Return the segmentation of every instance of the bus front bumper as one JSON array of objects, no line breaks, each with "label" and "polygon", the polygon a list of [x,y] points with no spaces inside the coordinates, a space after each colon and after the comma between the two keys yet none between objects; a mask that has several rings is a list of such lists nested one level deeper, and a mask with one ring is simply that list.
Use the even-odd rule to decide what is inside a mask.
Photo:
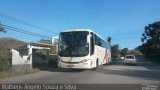
[{"label": "bus front bumper", "polygon": [[58,65],[59,68],[67,68],[80,69],[91,69],[92,67],[90,66],[92,66],[91,62],[82,63],[72,64],[59,62]]}]

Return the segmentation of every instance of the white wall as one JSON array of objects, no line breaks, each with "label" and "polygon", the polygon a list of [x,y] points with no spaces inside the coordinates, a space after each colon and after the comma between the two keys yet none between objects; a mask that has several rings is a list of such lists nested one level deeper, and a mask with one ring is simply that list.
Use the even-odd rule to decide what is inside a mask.
[{"label": "white wall", "polygon": [[30,64],[30,61],[26,59],[23,58],[26,58],[26,56],[22,57],[20,56],[18,51],[14,49],[11,49],[12,55],[12,65],[16,65],[25,64]]}]

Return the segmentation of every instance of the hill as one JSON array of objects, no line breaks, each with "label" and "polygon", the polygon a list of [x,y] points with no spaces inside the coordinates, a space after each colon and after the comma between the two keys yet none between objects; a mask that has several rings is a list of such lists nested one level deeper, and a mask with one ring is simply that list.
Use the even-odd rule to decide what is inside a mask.
[{"label": "hill", "polygon": [[0,38],[0,60],[5,59],[11,58],[10,57],[10,53],[9,49],[14,48],[20,46],[26,45],[27,43],[23,41],[18,40],[13,38],[7,37],[3,38]]}]

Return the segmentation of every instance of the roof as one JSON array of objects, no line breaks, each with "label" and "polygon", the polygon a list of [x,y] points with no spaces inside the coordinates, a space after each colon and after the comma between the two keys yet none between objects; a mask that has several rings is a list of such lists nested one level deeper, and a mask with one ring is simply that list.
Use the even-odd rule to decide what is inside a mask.
[{"label": "roof", "polygon": [[50,47],[55,45],[50,44],[47,44],[38,42],[33,42],[27,45],[19,46],[14,48],[14,49],[19,50],[24,49],[28,49],[29,48],[28,45],[40,47],[44,48],[43,47],[51,48]]},{"label": "roof", "polygon": [[85,31],[94,32],[90,29],[71,29],[67,30],[61,32],[65,32],[78,31]]}]

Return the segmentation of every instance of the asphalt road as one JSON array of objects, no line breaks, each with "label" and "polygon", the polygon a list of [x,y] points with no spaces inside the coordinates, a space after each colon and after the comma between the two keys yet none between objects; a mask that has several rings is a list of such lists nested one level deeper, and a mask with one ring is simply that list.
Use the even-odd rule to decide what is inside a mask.
[{"label": "asphalt road", "polygon": [[54,83],[58,84],[65,83],[84,84],[141,84],[145,83],[160,84],[160,65],[156,63],[151,63],[151,62],[139,59],[137,64],[136,66],[132,65],[128,65],[124,64],[122,60],[118,61],[113,61],[108,65],[103,65],[99,67],[100,68],[94,71],[92,70],[67,70],[56,68],[51,68],[47,69],[31,74],[19,76],[11,77],[3,79],[0,79],[0,83],[18,83],[39,84],[43,83],[48,84]]}]

